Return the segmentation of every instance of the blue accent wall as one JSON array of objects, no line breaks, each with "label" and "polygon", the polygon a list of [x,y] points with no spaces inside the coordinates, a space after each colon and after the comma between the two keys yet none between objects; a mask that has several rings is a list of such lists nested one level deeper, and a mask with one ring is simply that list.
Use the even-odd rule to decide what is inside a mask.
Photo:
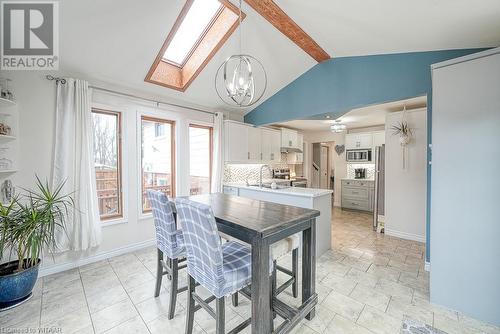
[{"label": "blue accent wall", "polygon": [[[325,119],[326,115],[336,118],[353,109],[370,105],[401,100],[424,95],[428,96],[428,143],[432,142],[431,134],[432,128],[432,89],[430,65],[436,63],[484,50],[485,49],[462,49],[452,50],[407,53],[365,56],[334,58],[316,65],[291,83],[272,96],[245,116],[245,122],[260,125],[299,119]],[[427,246],[426,251],[426,260],[430,261],[430,192],[431,170],[428,164],[427,224],[426,229]],[[428,149],[428,161],[432,158]]]}]

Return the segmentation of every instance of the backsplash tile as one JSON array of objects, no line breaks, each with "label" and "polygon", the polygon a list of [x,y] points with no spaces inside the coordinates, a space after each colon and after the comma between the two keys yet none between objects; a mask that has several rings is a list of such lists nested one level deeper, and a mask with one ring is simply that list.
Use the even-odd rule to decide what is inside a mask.
[{"label": "backsplash tile", "polygon": [[369,179],[374,179],[375,171],[375,164],[358,164],[348,163],[347,166],[347,178],[351,178],[354,179],[355,177],[355,169],[358,168],[365,168],[366,170],[366,178]]},{"label": "backsplash tile", "polygon": [[[241,182],[246,182],[247,178],[251,182],[255,182],[259,180],[260,169],[263,164],[225,164],[224,169],[224,176],[223,181],[224,183]],[[294,166],[281,163],[282,164],[274,164],[270,165],[271,169],[280,168],[289,168],[292,173],[294,170]],[[272,175],[268,169],[263,169],[263,179],[271,179]]]}]

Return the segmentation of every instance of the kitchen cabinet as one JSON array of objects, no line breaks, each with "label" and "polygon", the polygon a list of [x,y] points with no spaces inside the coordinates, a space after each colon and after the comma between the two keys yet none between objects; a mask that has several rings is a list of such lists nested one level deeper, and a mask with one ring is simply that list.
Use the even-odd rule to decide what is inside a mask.
[{"label": "kitchen cabinet", "polygon": [[249,126],[242,123],[234,122],[230,121],[226,121],[225,124],[225,159],[227,162],[240,163],[250,163],[250,157],[248,143]]},{"label": "kitchen cabinet", "polygon": [[[298,133],[297,131],[285,128],[281,128],[281,147],[290,148],[298,148]],[[299,148],[302,149],[302,147]]]},{"label": "kitchen cabinet", "polygon": [[250,163],[251,162],[259,163],[263,161],[261,142],[261,129],[253,127],[248,127],[247,134],[248,159]]},{"label": "kitchen cabinet", "polygon": [[342,208],[356,210],[373,212],[374,188],[374,180],[361,180],[343,179],[341,185],[341,204]]},{"label": "kitchen cabinet", "polygon": [[385,144],[385,131],[377,131],[372,133],[373,139],[373,148],[374,148],[378,146],[383,146],[381,145]]},{"label": "kitchen cabinet", "polygon": [[346,134],[345,140],[345,144],[346,150],[361,149],[372,149],[373,143],[373,137],[372,133],[355,133],[351,134]]},{"label": "kitchen cabinet", "polygon": [[281,143],[281,132],[277,130],[262,128],[261,131],[261,146],[262,160],[266,162],[273,163],[279,163],[281,160],[281,149],[280,151]]},{"label": "kitchen cabinet", "polygon": [[224,140],[225,152],[225,161],[229,163],[279,163],[281,160],[281,131],[267,128],[257,128],[250,125],[233,121],[225,121],[225,136]]}]

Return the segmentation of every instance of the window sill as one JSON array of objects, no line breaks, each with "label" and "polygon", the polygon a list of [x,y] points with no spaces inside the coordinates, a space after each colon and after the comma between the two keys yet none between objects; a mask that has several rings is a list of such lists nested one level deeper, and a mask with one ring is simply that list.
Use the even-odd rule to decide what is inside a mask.
[{"label": "window sill", "polygon": [[139,215],[139,221],[149,220],[153,219],[153,214],[151,213],[144,213]]},{"label": "window sill", "polygon": [[120,224],[125,224],[129,222],[124,218],[116,218],[118,219],[114,219],[106,220],[101,222],[101,226],[104,227]]}]

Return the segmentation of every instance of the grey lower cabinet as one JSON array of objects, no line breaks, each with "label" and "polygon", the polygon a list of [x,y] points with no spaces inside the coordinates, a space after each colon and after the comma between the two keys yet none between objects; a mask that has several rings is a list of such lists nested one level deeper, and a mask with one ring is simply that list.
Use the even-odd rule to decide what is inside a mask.
[{"label": "grey lower cabinet", "polygon": [[342,180],[341,195],[341,204],[342,208],[362,211],[373,212],[374,186],[374,181],[370,180],[359,180],[346,179]]},{"label": "grey lower cabinet", "polygon": [[227,186],[223,186],[223,193],[226,194],[237,196],[239,196],[239,188],[237,187]]}]

